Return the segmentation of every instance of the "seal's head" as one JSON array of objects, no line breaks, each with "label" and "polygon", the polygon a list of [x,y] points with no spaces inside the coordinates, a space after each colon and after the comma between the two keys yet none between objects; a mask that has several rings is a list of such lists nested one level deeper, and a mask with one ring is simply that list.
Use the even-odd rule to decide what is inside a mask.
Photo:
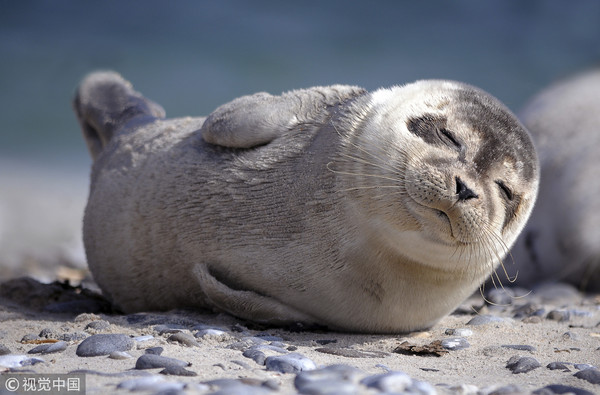
[{"label": "seal's head", "polygon": [[537,194],[539,174],[537,156],[529,134],[512,113],[497,100],[479,89],[460,83],[430,80],[376,91],[370,96],[368,106],[360,105],[361,114],[346,115],[347,129],[352,131],[346,139],[347,152],[340,161],[340,167],[361,217],[361,221],[370,223],[389,248],[410,261],[444,271],[470,272],[479,277],[490,274],[507,252],[524,225],[532,209]]}]

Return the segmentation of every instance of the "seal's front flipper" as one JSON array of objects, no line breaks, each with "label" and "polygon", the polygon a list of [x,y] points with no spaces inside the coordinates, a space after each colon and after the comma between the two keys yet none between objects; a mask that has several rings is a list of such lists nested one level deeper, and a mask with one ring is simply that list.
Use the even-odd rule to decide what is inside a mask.
[{"label": "seal's front flipper", "polygon": [[199,282],[200,286],[206,297],[209,304],[219,310],[247,320],[272,325],[285,325],[301,323],[311,325],[315,324],[316,320],[308,315],[267,296],[261,295],[252,291],[233,289],[213,276],[205,265],[196,265],[193,270],[194,275]]},{"label": "seal's front flipper", "polygon": [[353,86],[336,85],[292,91],[278,96],[273,96],[267,93],[258,93],[253,95],[241,97],[221,106],[208,116],[200,131],[204,140],[209,143],[234,148],[249,148],[266,144],[270,142],[285,132],[303,123],[319,123],[325,119],[329,107],[365,93],[364,89]]},{"label": "seal's front flipper", "polygon": [[94,160],[117,130],[124,125],[135,118],[161,118],[165,117],[165,112],[161,106],[147,99],[133,89],[130,83],[114,72],[96,72],[87,76],[78,87],[74,101],[74,107],[91,155]]}]

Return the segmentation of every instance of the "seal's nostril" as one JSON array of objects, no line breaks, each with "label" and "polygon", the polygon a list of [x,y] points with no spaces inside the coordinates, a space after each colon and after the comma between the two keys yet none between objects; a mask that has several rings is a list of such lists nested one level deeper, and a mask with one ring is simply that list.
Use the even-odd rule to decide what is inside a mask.
[{"label": "seal's nostril", "polygon": [[478,198],[478,195],[465,184],[459,177],[455,177],[456,191],[459,200],[466,200]]}]

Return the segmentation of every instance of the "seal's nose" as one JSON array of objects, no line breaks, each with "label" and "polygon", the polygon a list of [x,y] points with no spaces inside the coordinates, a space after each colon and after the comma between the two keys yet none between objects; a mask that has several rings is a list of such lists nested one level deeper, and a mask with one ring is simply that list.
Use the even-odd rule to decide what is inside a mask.
[{"label": "seal's nose", "polygon": [[455,177],[456,189],[456,195],[458,196],[458,200],[461,201],[465,201],[470,199],[474,199],[478,198],[478,195],[463,182],[459,177]]}]

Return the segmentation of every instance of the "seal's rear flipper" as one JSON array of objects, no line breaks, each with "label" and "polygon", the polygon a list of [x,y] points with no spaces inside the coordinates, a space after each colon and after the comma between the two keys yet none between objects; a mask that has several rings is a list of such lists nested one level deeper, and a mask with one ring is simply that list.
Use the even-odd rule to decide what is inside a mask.
[{"label": "seal's rear flipper", "polygon": [[135,118],[143,119],[164,118],[165,112],[161,106],[145,98],[139,93],[134,91],[130,83],[114,72],[96,72],[87,76],[78,87],[74,101],[74,108],[78,118],[92,158],[95,159],[113,136],[116,131],[127,123]]}]

